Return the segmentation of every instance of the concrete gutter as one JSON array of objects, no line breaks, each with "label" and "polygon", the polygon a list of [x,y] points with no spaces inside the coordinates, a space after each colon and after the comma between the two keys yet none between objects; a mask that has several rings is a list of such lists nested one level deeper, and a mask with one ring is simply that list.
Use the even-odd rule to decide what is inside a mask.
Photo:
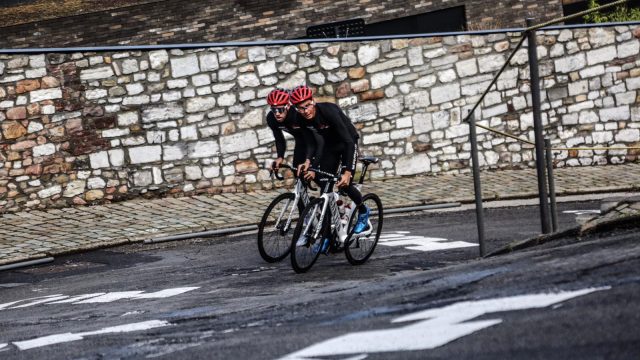
[{"label": "concrete gutter", "polygon": [[0,266],[0,271],[8,270],[35,265],[38,265],[46,263],[53,262],[55,258],[51,257],[47,257],[45,258],[37,259],[33,260],[18,262]]}]

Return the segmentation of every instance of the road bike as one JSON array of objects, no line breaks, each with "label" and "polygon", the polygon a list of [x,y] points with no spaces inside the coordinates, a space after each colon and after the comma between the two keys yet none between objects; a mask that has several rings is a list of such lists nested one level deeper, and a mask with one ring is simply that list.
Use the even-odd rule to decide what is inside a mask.
[{"label": "road bike", "polygon": [[[270,263],[281,261],[289,254],[291,241],[290,238],[296,225],[299,215],[310,201],[311,198],[308,193],[308,189],[316,191],[309,183],[299,176],[292,192],[284,193],[277,196],[268,206],[258,226],[258,232],[257,241],[259,253],[264,260]],[[280,181],[285,178],[278,173],[273,171],[270,174]],[[288,165],[284,164],[279,167],[282,169],[289,169],[295,173],[294,169]]]},{"label": "road bike", "polygon": [[[334,185],[339,179],[336,175],[315,169],[309,169],[324,177],[317,181],[323,185],[320,197],[312,200],[304,209],[294,230],[291,242],[291,263],[294,270],[298,273],[307,272],[314,264],[322,252],[338,252],[343,249],[347,260],[353,265],[360,265],[365,263],[373,253],[379,239],[383,224],[383,207],[380,199],[375,193],[370,193],[363,196],[363,202],[370,210],[370,215],[367,227],[362,233],[354,234],[355,224],[359,214],[359,210],[354,202],[346,206],[343,215],[339,204],[339,193],[334,191]],[[356,186],[361,189],[369,165],[380,161],[375,157],[364,157],[359,161],[364,165],[359,180]],[[326,234],[330,234],[328,238],[325,238]]]}]

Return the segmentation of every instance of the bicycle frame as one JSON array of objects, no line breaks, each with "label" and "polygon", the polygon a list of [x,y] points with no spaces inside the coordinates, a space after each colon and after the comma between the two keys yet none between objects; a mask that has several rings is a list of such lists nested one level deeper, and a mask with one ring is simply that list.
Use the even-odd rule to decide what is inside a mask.
[{"label": "bicycle frame", "polygon": [[[305,208],[310,202],[308,193],[307,188],[303,182],[299,177],[296,182],[296,185],[293,191],[294,196],[293,205],[289,210],[289,211],[285,225],[280,231],[285,232],[289,230],[292,220],[292,216],[296,206],[301,199]],[[274,229],[278,231],[278,226],[290,204],[290,199],[286,205],[281,211],[274,225]]]},{"label": "bicycle frame", "polygon": [[[340,242],[344,242],[348,234],[346,234],[347,227],[351,220],[351,216],[355,213],[356,203],[351,200],[348,213],[345,213],[347,221],[345,225],[342,223],[340,214],[336,202],[338,198],[338,192],[333,190],[335,182],[339,180],[335,175],[318,170],[313,170],[317,173],[330,177],[319,180],[327,183],[324,187],[321,197],[324,200],[320,217],[317,223],[322,224],[326,215],[328,207],[330,207],[332,219],[331,220],[331,231],[332,235],[338,235]],[[318,238],[322,229],[321,225],[314,230],[313,238]],[[308,233],[309,227],[316,223],[315,219],[308,224],[307,223],[304,233]],[[357,235],[358,237],[367,235],[371,233],[371,230],[367,231]],[[362,183],[362,174],[361,177],[361,182],[355,185],[361,191]]]}]

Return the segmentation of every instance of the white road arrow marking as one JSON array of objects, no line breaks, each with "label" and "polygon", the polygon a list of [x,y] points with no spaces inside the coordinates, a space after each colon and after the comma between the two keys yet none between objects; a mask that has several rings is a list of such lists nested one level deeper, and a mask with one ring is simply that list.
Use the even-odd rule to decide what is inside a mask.
[{"label": "white road arrow marking", "polygon": [[170,322],[158,320],[150,320],[152,321],[141,322],[105,328],[95,331],[76,333],[66,333],[51,335],[24,341],[14,342],[12,343],[21,350],[26,350],[34,348],[56,344],[73,341],[82,340],[86,336],[98,335],[114,333],[125,333],[145,330],[172,325]]},{"label": "white road arrow marking", "polygon": [[486,314],[507,311],[512,311],[536,308],[542,308],[597,291],[605,290],[611,287],[604,288],[594,288],[556,293],[525,295],[494,299],[462,302],[439,308],[422,311],[395,319],[391,323],[419,321],[413,324],[398,328],[358,332],[342,335],[311,346],[297,352],[285,356],[280,360],[307,360],[322,356],[330,356],[423,350],[432,349],[491,326],[501,323],[502,319],[490,319],[478,321],[468,321]]},{"label": "white road arrow marking", "polygon": [[391,233],[382,233],[379,240],[379,244],[383,246],[400,247],[404,247],[409,250],[426,251],[424,252],[445,250],[459,248],[474,247],[478,246],[477,244],[461,241],[450,241],[444,238],[427,237],[416,235],[412,235],[407,231],[398,231]]},{"label": "white road arrow marking", "polygon": [[166,289],[151,293],[146,293],[142,291],[130,291],[103,293],[95,293],[72,296],[58,294],[21,300],[0,304],[0,310],[7,309],[11,309],[24,308],[41,304],[63,304],[67,303],[76,304],[105,303],[127,299],[131,300],[156,299],[171,297],[194,290],[200,287],[182,287],[178,288]]}]

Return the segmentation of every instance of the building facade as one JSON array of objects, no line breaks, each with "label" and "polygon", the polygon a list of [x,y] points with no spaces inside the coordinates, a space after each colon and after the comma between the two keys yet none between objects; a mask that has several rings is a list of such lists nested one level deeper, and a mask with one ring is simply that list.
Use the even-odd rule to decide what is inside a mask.
[{"label": "building facade", "polygon": [[[364,26],[357,35],[368,35],[424,33],[518,27],[524,26],[524,19],[528,16],[540,21],[563,16],[563,2],[559,0],[540,1],[531,0],[384,0],[373,2],[366,0],[320,0],[316,1],[300,0],[241,0],[214,2],[202,0],[182,1],[162,0],[142,3],[124,7],[72,15],[45,20],[47,14],[37,11],[21,16],[31,22],[1,27],[0,48],[56,47],[163,44],[294,39],[306,37],[308,27],[320,27],[338,22],[359,19]],[[8,9],[0,7],[0,16]],[[355,34],[342,32],[339,37]]]}]

